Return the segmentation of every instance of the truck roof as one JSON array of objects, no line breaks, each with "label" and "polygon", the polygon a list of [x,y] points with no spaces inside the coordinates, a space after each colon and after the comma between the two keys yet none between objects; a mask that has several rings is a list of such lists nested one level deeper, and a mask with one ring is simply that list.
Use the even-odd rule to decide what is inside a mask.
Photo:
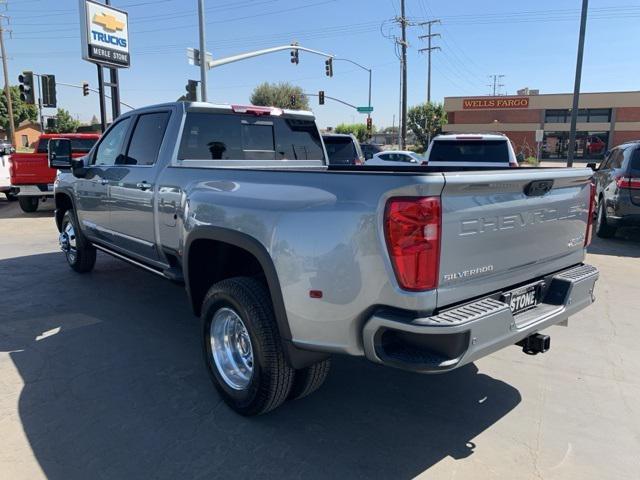
[{"label": "truck roof", "polygon": [[305,110],[297,110],[268,106],[247,105],[227,104],[221,104],[206,102],[200,102],[180,101],[178,102],[169,102],[147,106],[134,110],[137,111],[161,107],[176,106],[183,106],[187,111],[200,110],[208,110],[226,113],[256,113],[256,114],[297,117],[304,117],[310,120],[316,119],[313,112]]},{"label": "truck roof", "polygon": [[85,139],[91,139],[98,138],[102,135],[99,133],[46,133],[40,135],[39,139],[45,140],[54,138]]}]

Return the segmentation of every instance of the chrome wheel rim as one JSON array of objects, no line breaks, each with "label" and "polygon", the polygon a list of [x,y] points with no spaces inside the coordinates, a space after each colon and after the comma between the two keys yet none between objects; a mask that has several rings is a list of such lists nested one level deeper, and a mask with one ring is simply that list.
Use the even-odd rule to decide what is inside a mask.
[{"label": "chrome wheel rim", "polygon": [[64,224],[62,231],[59,236],[59,243],[61,249],[65,254],[69,263],[75,263],[77,256],[77,239],[75,231],[71,221]]},{"label": "chrome wheel rim", "polygon": [[253,351],[249,334],[240,316],[233,309],[225,307],[218,310],[214,315],[210,325],[210,337],[211,353],[215,364],[220,375],[228,386],[236,390],[243,390],[249,385],[253,372]]},{"label": "chrome wheel rim", "polygon": [[603,211],[603,205],[600,205],[599,209],[598,207],[598,212],[596,218],[596,228],[600,228],[602,224],[604,212]]}]

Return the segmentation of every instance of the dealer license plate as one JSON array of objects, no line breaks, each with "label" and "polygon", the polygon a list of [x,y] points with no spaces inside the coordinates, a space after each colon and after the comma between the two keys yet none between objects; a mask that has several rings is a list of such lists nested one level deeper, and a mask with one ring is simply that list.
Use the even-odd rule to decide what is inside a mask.
[{"label": "dealer license plate", "polygon": [[503,294],[502,301],[508,304],[513,315],[516,315],[522,312],[530,309],[536,306],[539,301],[540,289],[541,283],[531,285]]}]

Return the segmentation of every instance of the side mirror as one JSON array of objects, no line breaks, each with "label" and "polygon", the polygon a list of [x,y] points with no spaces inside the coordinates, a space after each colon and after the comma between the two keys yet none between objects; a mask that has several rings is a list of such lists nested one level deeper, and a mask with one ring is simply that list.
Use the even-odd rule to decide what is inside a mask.
[{"label": "side mirror", "polygon": [[62,170],[70,170],[72,167],[72,149],[70,139],[60,138],[50,139],[48,143],[48,164],[50,168]]},{"label": "side mirror", "polygon": [[587,163],[587,168],[591,168],[594,171],[596,171],[597,168],[597,164],[594,162],[590,162],[592,163]]}]

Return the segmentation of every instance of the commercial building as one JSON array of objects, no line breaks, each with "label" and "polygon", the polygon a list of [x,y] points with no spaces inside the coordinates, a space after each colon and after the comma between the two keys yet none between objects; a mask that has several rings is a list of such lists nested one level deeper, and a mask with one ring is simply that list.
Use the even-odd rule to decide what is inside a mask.
[{"label": "commercial building", "polygon": [[[540,145],[542,158],[566,158],[568,145],[573,94],[538,94],[534,90],[523,89],[516,96],[456,97],[445,97],[444,106],[449,121],[443,130],[448,133],[502,132],[510,138],[517,153],[526,157],[537,155],[536,131],[542,134]],[[599,159],[612,147],[633,139],[640,139],[640,91],[623,92],[584,93],[580,95],[575,158]]]}]

